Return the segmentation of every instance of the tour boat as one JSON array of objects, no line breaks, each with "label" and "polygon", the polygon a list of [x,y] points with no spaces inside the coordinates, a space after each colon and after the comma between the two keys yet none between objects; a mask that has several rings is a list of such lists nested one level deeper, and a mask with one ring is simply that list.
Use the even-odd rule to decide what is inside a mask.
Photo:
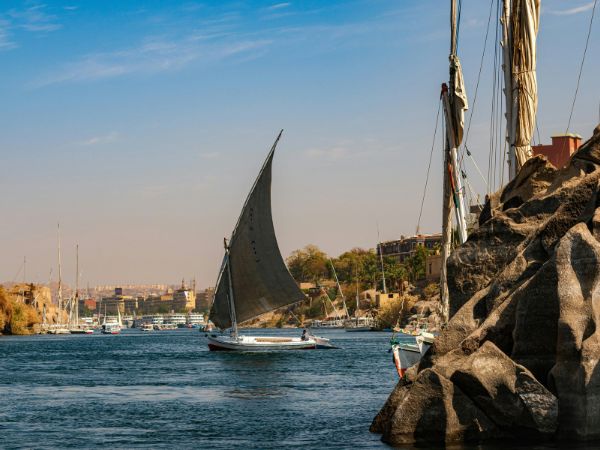
[{"label": "tour boat", "polygon": [[217,281],[209,318],[220,330],[231,330],[228,334],[207,334],[209,350],[251,351],[298,350],[324,348],[335,348],[328,340],[312,336],[305,331],[301,337],[245,336],[238,332],[238,323],[250,320],[268,312],[303,301],[307,298],[300,289],[287,268],[279,250],[272,221],[271,200],[271,187],[272,163],[275,150],[282,134],[282,130],[277,137],[244,204],[240,216],[229,241],[224,240],[225,253]]},{"label": "tour boat", "polygon": [[113,319],[107,322],[106,309],[106,304],[105,306],[105,314],[101,332],[104,334],[109,334],[113,335],[120,334],[122,327],[120,311],[117,308],[117,319],[115,320]]}]

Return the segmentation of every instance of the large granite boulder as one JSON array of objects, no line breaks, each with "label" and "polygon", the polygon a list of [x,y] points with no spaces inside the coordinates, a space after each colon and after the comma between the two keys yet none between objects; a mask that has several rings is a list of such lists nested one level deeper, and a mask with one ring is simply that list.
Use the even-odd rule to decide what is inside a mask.
[{"label": "large granite boulder", "polygon": [[557,170],[541,157],[532,158],[504,189],[488,197],[479,221],[481,225],[469,237],[467,242],[455,250],[448,261],[448,279],[451,319],[409,378],[400,383],[373,424],[372,430],[383,434],[383,439],[389,443],[475,441],[493,438],[553,438],[600,439],[600,330],[600,205],[600,125],[592,137],[574,154],[566,167]]}]

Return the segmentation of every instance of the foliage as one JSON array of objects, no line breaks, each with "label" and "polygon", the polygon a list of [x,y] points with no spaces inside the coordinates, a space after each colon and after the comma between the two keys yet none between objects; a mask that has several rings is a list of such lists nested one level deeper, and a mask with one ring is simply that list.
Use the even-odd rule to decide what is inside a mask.
[{"label": "foliage", "polygon": [[0,333],[15,334],[29,334],[33,326],[41,321],[38,313],[33,306],[27,305],[13,298],[0,286]]},{"label": "foliage", "polygon": [[327,255],[316,246],[312,245],[307,245],[304,249],[300,249],[293,252],[287,259],[287,264],[291,274],[299,282],[313,282],[317,283],[321,280],[327,278],[329,274]]},{"label": "foliage", "polygon": [[426,259],[429,252],[424,246],[418,246],[415,250],[414,254],[410,257],[409,257],[405,263],[410,275],[410,280],[417,280],[425,278],[426,272]]},{"label": "foliage", "polygon": [[410,310],[418,300],[417,297],[406,295],[396,301],[388,303],[380,309],[378,316],[378,320],[380,328],[392,328],[398,324],[403,324],[410,315]]},{"label": "foliage", "polygon": [[440,293],[439,283],[429,283],[423,290],[423,297],[426,299],[430,299]]}]

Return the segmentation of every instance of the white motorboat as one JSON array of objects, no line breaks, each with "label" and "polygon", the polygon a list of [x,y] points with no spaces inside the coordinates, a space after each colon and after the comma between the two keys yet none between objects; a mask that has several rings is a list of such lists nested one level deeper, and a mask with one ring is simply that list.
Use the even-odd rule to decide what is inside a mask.
[{"label": "white motorboat", "polygon": [[229,329],[231,333],[220,335],[215,333],[207,334],[209,350],[250,351],[295,350],[325,348],[334,348],[327,339],[312,336],[305,330],[301,337],[247,336],[241,335],[238,330],[238,323],[250,320],[268,312],[303,301],[307,298],[300,289],[288,270],[279,250],[272,221],[271,202],[271,175],[274,152],[282,134],[282,129],[275,141],[247,198],[237,223],[229,241],[224,240],[225,252],[218,278],[209,318],[215,326],[222,330]]}]

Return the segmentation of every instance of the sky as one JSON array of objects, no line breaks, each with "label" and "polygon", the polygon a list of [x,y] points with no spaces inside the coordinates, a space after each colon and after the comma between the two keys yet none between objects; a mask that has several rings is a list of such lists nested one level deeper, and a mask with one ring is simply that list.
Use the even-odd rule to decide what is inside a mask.
[{"label": "sky", "polygon": [[[222,256],[222,238],[230,235],[246,196],[279,129],[285,129],[273,166],[273,217],[283,257],[306,244],[315,244],[334,257],[353,247],[374,248],[378,240],[390,240],[415,233],[432,145],[434,150],[420,230],[427,234],[441,231],[442,128],[433,141],[441,83],[448,79],[449,3],[438,0],[172,1],[145,0],[31,1],[3,0],[0,4],[0,138],[0,281],[21,280],[24,256],[27,260],[27,280],[45,282],[57,276],[57,222],[61,228],[64,280],[72,284],[75,277],[75,245],[79,243],[81,283],[100,284],[170,283],[195,277],[200,288],[214,284]],[[593,5],[589,0],[543,0],[538,46],[539,139],[544,142],[566,129]],[[462,0],[459,48],[472,114],[468,144],[483,178],[470,160],[465,164],[473,191],[485,195],[490,143],[495,17],[492,21],[475,107],[473,103],[492,0]],[[595,19],[570,130],[588,138],[600,119],[600,16]]]}]

